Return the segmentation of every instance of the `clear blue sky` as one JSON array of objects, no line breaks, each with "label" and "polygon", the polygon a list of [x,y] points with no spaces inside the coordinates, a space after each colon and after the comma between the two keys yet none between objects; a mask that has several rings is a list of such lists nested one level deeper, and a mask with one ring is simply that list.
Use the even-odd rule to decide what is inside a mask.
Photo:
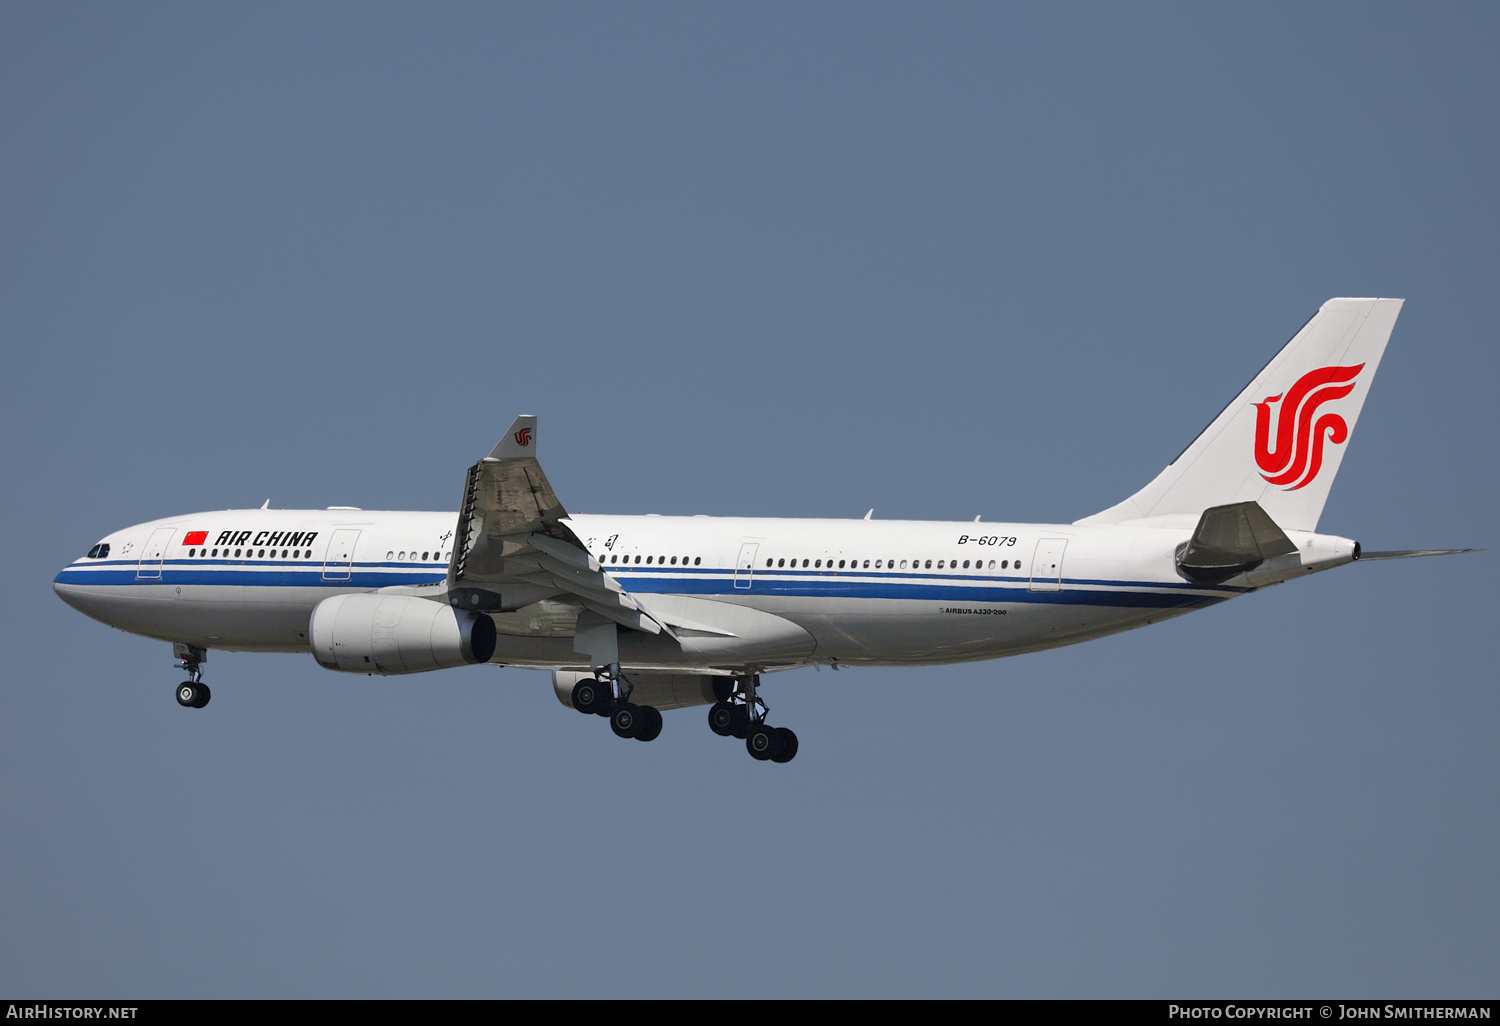
[{"label": "clear blue sky", "polygon": [[15,556],[0,623],[9,660],[0,706],[0,992],[44,996],[1494,996],[1500,961],[1493,554],[1355,566],[1086,646],[974,666],[782,674],[765,693],[803,745],[791,766],[758,765],[687,710],[652,745],[628,744],[555,702],[546,674],[482,667],[402,679],[344,678],[301,656],[211,655],[212,707],[179,709],[169,648],[86,620],[52,596],[50,578],[108,530],[172,513],[243,506],[452,509],[466,468],[521,411],[541,416],[542,459],[564,503],[590,511],[1068,521],[1113,504],[1156,474],[1327,297],[1405,296],[1407,303],[1320,526],[1377,548],[1495,544],[1497,196],[1497,10],[1491,5],[9,4],[0,13],[0,399],[3,528]]}]

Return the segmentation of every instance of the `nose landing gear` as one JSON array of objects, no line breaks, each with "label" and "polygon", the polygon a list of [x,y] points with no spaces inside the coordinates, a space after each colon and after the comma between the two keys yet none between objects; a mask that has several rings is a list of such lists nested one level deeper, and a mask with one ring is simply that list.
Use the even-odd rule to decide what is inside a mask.
[{"label": "nose landing gear", "polygon": [[717,703],[710,708],[707,721],[711,730],[721,736],[732,736],[745,740],[747,752],[758,761],[790,762],[798,752],[798,738],[789,728],[770,726],[766,721],[768,706],[757,696],[758,674],[746,674],[740,678],[721,678],[722,686],[716,686]]},{"label": "nose landing gear", "polygon": [[177,703],[183,707],[204,708],[211,699],[211,692],[208,686],[202,682],[202,663],[206,661],[207,652],[203,648],[174,642],[174,654],[179,660],[175,667],[187,671],[190,679],[179,685],[176,692]]}]

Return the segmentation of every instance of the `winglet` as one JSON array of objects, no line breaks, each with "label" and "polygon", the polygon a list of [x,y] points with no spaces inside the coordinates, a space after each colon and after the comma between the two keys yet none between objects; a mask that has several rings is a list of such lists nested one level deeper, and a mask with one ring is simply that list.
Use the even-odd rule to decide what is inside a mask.
[{"label": "winglet", "polygon": [[517,459],[536,456],[536,439],[537,417],[533,415],[521,415],[511,426],[507,433],[494,448],[487,458],[494,460]]}]

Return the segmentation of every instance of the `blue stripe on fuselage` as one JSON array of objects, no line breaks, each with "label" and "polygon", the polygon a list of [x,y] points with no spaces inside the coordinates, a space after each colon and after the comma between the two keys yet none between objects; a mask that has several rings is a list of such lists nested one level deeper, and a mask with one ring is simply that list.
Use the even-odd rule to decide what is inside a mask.
[{"label": "blue stripe on fuselage", "polygon": [[323,564],[319,562],[258,562],[249,565],[196,560],[165,563],[159,576],[138,577],[135,561],[116,566],[78,565],[67,567],[54,578],[60,584],[123,586],[150,585],[211,585],[226,586],[377,588],[399,585],[434,584],[443,581],[447,568],[416,569],[410,564],[374,564],[354,565],[347,578],[325,578]]},{"label": "blue stripe on fuselage", "polygon": [[[664,594],[918,600],[987,603],[1021,603],[1170,608],[1188,608],[1215,603],[1250,588],[1218,588],[1212,594],[1181,583],[1064,579],[1064,591],[1030,591],[1029,578],[984,577],[901,573],[858,573],[811,575],[756,571],[748,588],[735,587],[732,568],[619,568],[610,571],[627,590],[643,594]],[[183,585],[263,587],[378,588],[396,585],[435,584],[445,579],[446,568],[399,563],[355,564],[347,579],[326,579],[321,561],[229,561],[195,560],[165,561],[160,576],[138,577],[138,561],[123,560],[73,565],[58,573],[55,583],[98,586]],[[1094,590],[1100,587],[1130,590]]]},{"label": "blue stripe on fuselage", "polygon": [[1186,594],[1174,591],[1141,591],[1065,590],[1053,592],[1034,592],[1025,586],[1005,586],[1000,584],[962,585],[946,581],[927,582],[814,579],[767,581],[757,576],[751,588],[734,588],[732,579],[646,577],[620,580],[629,592],[643,594],[723,595],[915,600],[990,603],[1021,603],[1143,607],[1154,608],[1189,608],[1224,600],[1224,595]]}]

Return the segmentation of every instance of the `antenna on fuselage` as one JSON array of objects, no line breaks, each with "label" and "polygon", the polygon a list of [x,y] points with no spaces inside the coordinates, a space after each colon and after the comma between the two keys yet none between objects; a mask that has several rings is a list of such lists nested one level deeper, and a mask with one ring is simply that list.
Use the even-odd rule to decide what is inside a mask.
[{"label": "antenna on fuselage", "polygon": [[265,510],[269,510],[269,497],[263,504],[259,509]]},{"label": "antenna on fuselage", "polygon": [[872,519],[873,511],[872,507],[862,519],[867,520],[867,521]]}]

